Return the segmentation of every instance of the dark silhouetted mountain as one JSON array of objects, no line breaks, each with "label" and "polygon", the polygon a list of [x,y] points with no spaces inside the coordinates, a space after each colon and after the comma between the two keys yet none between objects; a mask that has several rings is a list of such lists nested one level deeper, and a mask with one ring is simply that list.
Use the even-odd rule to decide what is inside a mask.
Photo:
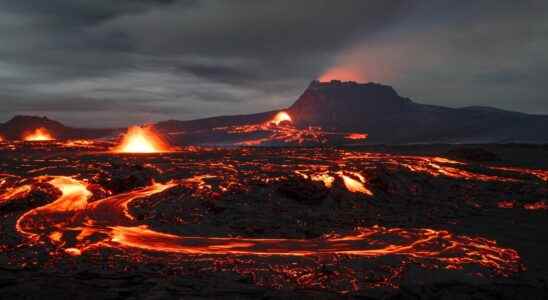
[{"label": "dark silhouetted mountain", "polygon": [[191,131],[199,131],[203,130],[205,131],[213,129],[213,128],[247,124],[257,124],[273,118],[278,111],[271,111],[259,113],[242,115],[222,116],[200,119],[186,121],[170,120],[157,123],[155,126],[158,130],[167,132],[184,131],[190,132]]},{"label": "dark silhouetted mountain", "polygon": [[46,118],[48,117],[26,116],[16,116],[7,122],[0,125],[0,134],[8,140],[20,140],[26,134],[38,128],[44,128],[53,134],[56,139],[60,139],[99,138],[109,136],[117,132],[117,129],[98,129],[76,128],[68,127],[59,122]]},{"label": "dark silhouetted mountain", "polygon": [[507,111],[489,107],[468,107],[457,109],[416,103],[407,98],[399,96],[392,87],[374,83],[360,84],[353,82],[334,81],[323,83],[314,81],[297,101],[288,109],[298,126],[320,126],[332,130],[367,132],[369,136],[368,143],[421,143],[444,142],[454,143],[491,142],[548,142],[548,116],[534,115]]},{"label": "dark silhouetted mountain", "polygon": [[[491,107],[475,106],[460,108],[450,108],[439,106],[420,104],[399,95],[392,87],[375,83],[362,83],[337,81],[323,82],[313,81],[293,105],[284,110],[290,114],[297,128],[320,127],[332,138],[334,132],[345,134],[354,132],[370,134],[365,143],[376,144],[437,143],[548,143],[548,115],[534,115],[503,110]],[[232,132],[228,130],[218,130],[222,127],[255,124],[263,124],[273,119],[277,111],[243,115],[223,116],[187,121],[170,120],[156,124],[156,128],[165,134],[173,144],[206,144],[229,145],[266,137],[270,133],[261,131],[253,132]],[[112,136],[120,131],[113,129],[93,129],[71,128],[52,120],[42,117],[17,116],[5,124],[0,124],[0,134],[9,139],[20,139],[23,134],[31,130],[41,127],[48,129],[59,139],[85,138],[95,138]],[[334,143],[347,143],[339,139]]]},{"label": "dark silhouetted mountain", "polygon": [[[399,95],[392,87],[375,83],[362,83],[337,81],[325,82],[313,81],[293,105],[287,109],[298,127],[319,126],[329,131],[350,132],[364,132],[370,134],[367,143],[401,144],[406,143],[495,143],[518,142],[543,143],[548,142],[548,116],[527,114],[502,110],[496,108],[476,106],[457,109],[431,105],[420,104]],[[158,123],[157,127],[166,132],[186,131],[187,133],[201,130],[211,136],[204,136],[200,141],[219,141],[226,137],[215,135],[210,129],[218,127],[265,122],[273,117],[276,111],[250,115],[227,116],[187,121],[170,121]]]}]

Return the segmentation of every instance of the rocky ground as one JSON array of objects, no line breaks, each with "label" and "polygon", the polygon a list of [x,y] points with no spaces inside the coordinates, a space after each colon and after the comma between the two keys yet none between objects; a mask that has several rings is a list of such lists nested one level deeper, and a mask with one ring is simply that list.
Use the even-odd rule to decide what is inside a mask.
[{"label": "rocky ground", "polygon": [[[437,146],[346,148],[186,148],[177,153],[152,155],[117,155],[106,153],[101,146],[71,147],[49,144],[2,145],[0,151],[1,195],[0,202],[0,295],[4,298],[52,298],[56,297],[121,299],[186,298],[257,299],[299,298],[304,299],[542,299],[548,296],[548,261],[544,257],[548,247],[548,172],[544,163],[546,148],[529,146],[478,146],[445,148]],[[55,201],[62,193],[40,176],[70,176],[85,183],[93,195],[89,203],[138,190],[155,182],[177,182],[175,187],[131,202],[127,211],[134,217],[133,224],[178,237],[280,239],[295,241],[320,241],[361,232],[360,228],[375,229],[374,239],[364,238],[362,247],[387,250],[388,246],[420,239],[419,230],[425,229],[447,233],[422,247],[390,254],[363,256],[346,253],[322,253],[300,256],[213,253],[185,254],[162,250],[157,242],[152,249],[127,246],[102,235],[70,239],[67,232],[60,242],[46,235],[33,242],[16,229],[17,220],[25,213]],[[517,259],[494,252],[483,253],[483,247],[517,252]],[[30,185],[29,191],[14,195],[13,188]],[[69,252],[69,248],[81,248],[79,255]],[[455,252],[449,244],[461,242]],[[104,226],[98,217],[94,228]],[[71,219],[67,214],[58,214],[58,218]],[[43,227],[55,225],[44,221]],[[513,157],[512,152],[527,158]],[[71,229],[81,235],[81,229]]]}]

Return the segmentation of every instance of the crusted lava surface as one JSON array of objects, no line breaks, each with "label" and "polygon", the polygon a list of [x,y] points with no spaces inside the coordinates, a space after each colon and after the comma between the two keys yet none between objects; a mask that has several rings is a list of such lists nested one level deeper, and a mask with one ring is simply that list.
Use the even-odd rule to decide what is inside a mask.
[{"label": "crusted lava surface", "polygon": [[71,297],[76,298],[288,298],[394,298],[403,299],[457,297],[504,299],[528,297],[541,298],[547,296],[548,264],[544,254],[548,249],[548,171],[483,162],[462,162],[441,157],[389,154],[346,148],[181,148],[177,152],[154,154],[110,154],[108,143],[81,141],[76,143],[47,142],[31,143],[5,143],[0,145],[0,293],[7,298]]}]

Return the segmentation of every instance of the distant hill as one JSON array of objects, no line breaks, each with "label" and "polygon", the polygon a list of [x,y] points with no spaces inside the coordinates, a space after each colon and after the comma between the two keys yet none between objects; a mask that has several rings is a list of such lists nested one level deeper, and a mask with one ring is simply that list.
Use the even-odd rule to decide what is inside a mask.
[{"label": "distant hill", "polygon": [[115,134],[118,130],[114,129],[96,129],[76,128],[68,127],[57,121],[51,120],[46,117],[28,116],[16,116],[7,122],[0,125],[0,134],[5,138],[9,140],[20,140],[27,133],[39,128],[44,128],[53,134],[56,139],[64,140],[65,139],[75,139],[86,138],[91,139],[104,137]]},{"label": "distant hill", "polygon": [[168,132],[183,131],[195,131],[208,130],[219,127],[231,126],[247,124],[253,124],[260,123],[273,118],[278,111],[271,111],[259,113],[242,115],[222,116],[200,119],[186,121],[170,120],[157,123],[155,126],[159,130]]}]

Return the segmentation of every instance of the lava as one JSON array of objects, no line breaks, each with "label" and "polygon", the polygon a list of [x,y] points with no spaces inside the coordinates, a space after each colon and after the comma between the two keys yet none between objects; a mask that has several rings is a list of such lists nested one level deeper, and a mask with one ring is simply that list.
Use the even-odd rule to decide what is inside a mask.
[{"label": "lava", "polygon": [[27,196],[32,189],[32,185],[23,185],[21,186],[7,189],[4,193],[0,195],[0,204],[17,199],[22,198]]},{"label": "lava", "polygon": [[345,139],[354,140],[364,140],[368,138],[368,134],[360,133],[350,133],[345,136]]},{"label": "lava", "polygon": [[[508,276],[523,270],[517,244],[512,240],[497,245],[498,233],[484,232],[486,237],[456,234],[445,225],[460,233],[459,219],[447,219],[457,212],[463,216],[481,210],[482,214],[503,213],[493,207],[520,209],[523,215],[544,213],[527,211],[546,209],[544,171],[521,168],[501,168],[435,157],[369,153],[349,148],[223,148],[193,147],[178,155],[115,155],[105,152],[113,146],[108,142],[73,141],[49,143],[13,143],[0,145],[5,155],[0,180],[0,248],[14,265],[61,266],[66,262],[130,268],[141,263],[159,264],[166,268],[195,266],[200,261],[199,271],[232,272],[251,275],[253,284],[273,288],[306,288],[332,290],[338,292],[383,287],[397,288],[407,277],[410,266],[421,272],[432,270],[490,278]],[[294,129],[291,123],[276,126],[265,121],[260,125],[280,135]],[[332,283],[335,277],[344,278],[345,286]],[[94,146],[97,152],[93,156],[85,146]]]},{"label": "lava", "polygon": [[[27,212],[17,220],[17,229],[19,233],[36,242],[45,237],[55,244],[65,247],[63,251],[70,255],[79,255],[88,248],[104,246],[135,248],[144,250],[185,254],[274,256],[348,255],[364,257],[376,257],[390,255],[401,255],[429,261],[437,261],[447,268],[462,267],[469,264],[476,264],[504,273],[518,271],[520,257],[515,250],[499,247],[495,242],[486,239],[452,235],[448,231],[428,229],[407,229],[376,226],[368,228],[358,228],[354,233],[338,235],[328,235],[315,239],[246,238],[238,237],[210,237],[175,235],[155,231],[144,225],[135,224],[135,219],[128,210],[128,205],[136,199],[148,197],[175,187],[177,183],[157,184],[89,203],[92,194],[87,188],[86,183],[67,177],[56,177],[48,182],[62,192],[54,202]],[[104,236],[103,240],[97,241],[98,236]],[[75,240],[69,240],[77,233]]]},{"label": "lava", "polygon": [[517,205],[516,204],[515,201],[509,200],[503,200],[505,201],[500,201],[497,203],[497,207],[506,209],[513,208]]},{"label": "lava", "polygon": [[365,181],[362,176],[359,181],[349,176],[340,173],[340,175],[343,180],[344,184],[349,191],[351,192],[358,193],[362,193],[371,196],[374,194],[368,189],[364,186]]},{"label": "lava", "polygon": [[278,126],[283,122],[292,122],[292,118],[291,117],[288,113],[284,111],[281,111],[276,114],[276,116],[270,122],[270,123],[275,125]]},{"label": "lava", "polygon": [[55,140],[55,139],[51,133],[45,128],[41,127],[42,128],[38,128],[33,131],[29,133],[24,135],[23,140],[26,141],[50,141]]},{"label": "lava", "polygon": [[548,202],[546,201],[537,201],[539,202],[529,203],[525,204],[524,207],[527,210],[548,210]]},{"label": "lava", "polygon": [[112,151],[116,153],[161,153],[173,151],[172,147],[157,134],[151,126],[146,126],[142,127],[138,126],[133,126],[128,129],[127,133],[123,135],[122,139],[119,145],[115,147]]}]

